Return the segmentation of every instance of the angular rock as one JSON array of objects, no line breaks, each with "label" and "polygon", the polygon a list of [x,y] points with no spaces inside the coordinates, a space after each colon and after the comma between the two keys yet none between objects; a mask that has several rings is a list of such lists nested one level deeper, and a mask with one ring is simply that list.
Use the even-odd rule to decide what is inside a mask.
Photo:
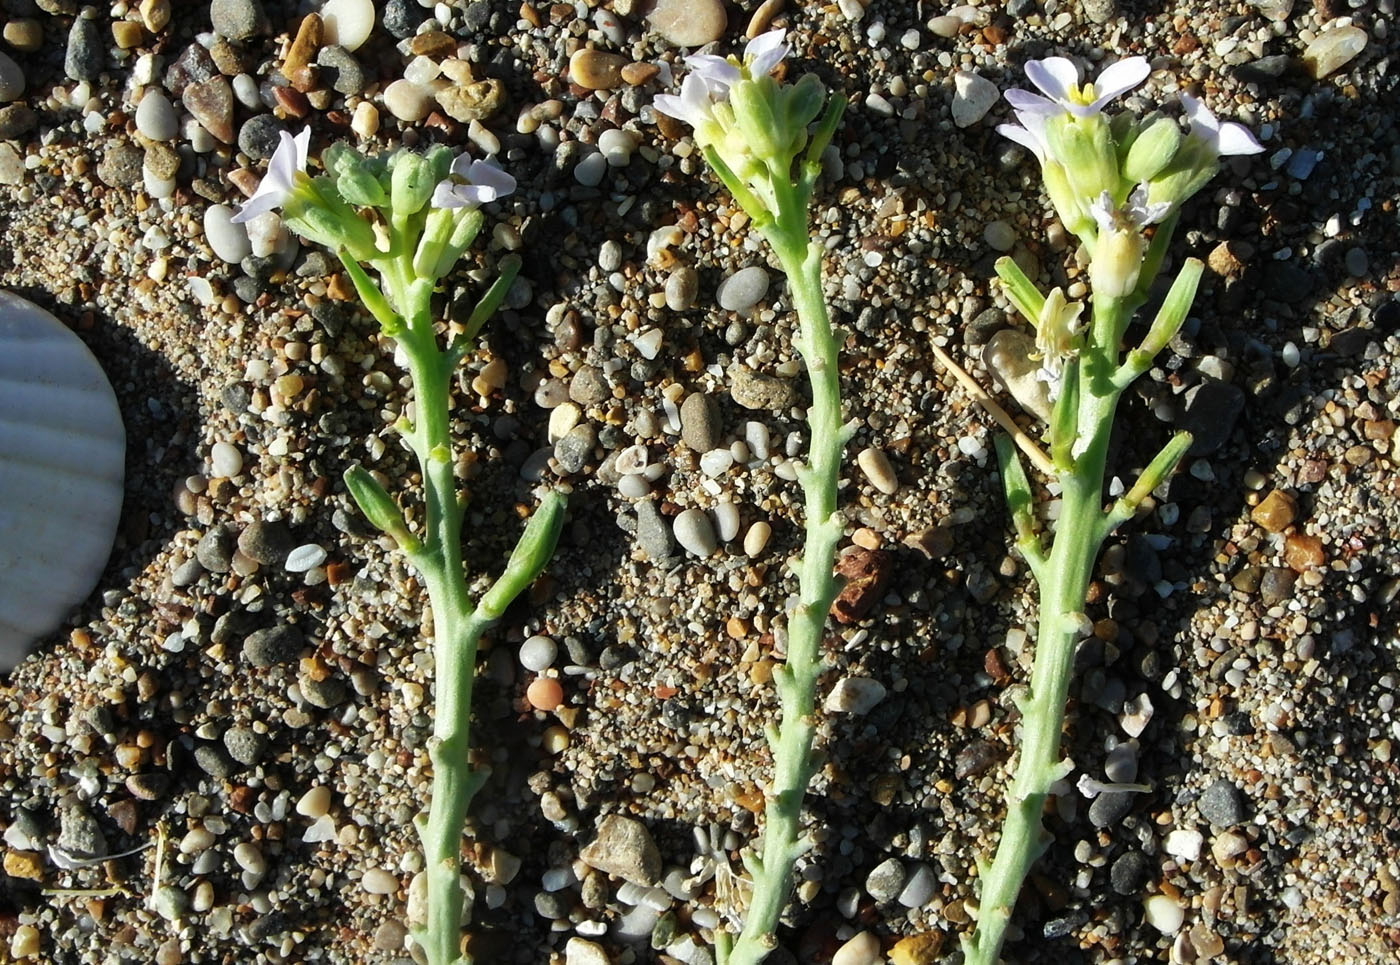
[{"label": "angular rock", "polygon": [[648,829],[639,821],[622,815],[612,814],[604,818],[593,841],[580,852],[580,859],[590,867],[638,885],[653,886],[660,880],[662,868],[660,853]]}]

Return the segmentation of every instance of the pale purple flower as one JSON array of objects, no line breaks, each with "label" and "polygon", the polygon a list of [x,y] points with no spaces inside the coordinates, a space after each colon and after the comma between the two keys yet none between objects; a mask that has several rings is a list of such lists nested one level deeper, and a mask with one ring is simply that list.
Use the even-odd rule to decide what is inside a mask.
[{"label": "pale purple flower", "polygon": [[242,223],[284,205],[296,186],[298,176],[305,176],[311,130],[307,127],[294,137],[285,131],[279,132],[279,144],[270,160],[267,171],[253,195],[241,205],[238,211],[230,220],[234,223]]},{"label": "pale purple flower", "polygon": [[1020,89],[1007,90],[1005,97],[1019,115],[1034,114],[1050,117],[1068,112],[1082,119],[1097,114],[1109,102],[1141,84],[1150,73],[1150,65],[1144,57],[1125,58],[1103,69],[1094,83],[1080,86],[1078,69],[1072,61],[1062,56],[1026,62],[1025,74],[1044,96]]},{"label": "pale purple flower", "polygon": [[1252,155],[1266,150],[1244,125],[1233,122],[1221,123],[1203,102],[1183,92],[1180,96],[1193,135],[1199,138],[1212,148],[1218,156],[1241,155]]},{"label": "pale purple flower", "polygon": [[1170,214],[1173,205],[1168,202],[1148,202],[1149,188],[1148,184],[1138,184],[1122,206],[1115,206],[1109,192],[1105,191],[1090,206],[1090,212],[1101,231],[1126,228],[1139,230],[1162,221]]},{"label": "pale purple flower", "polygon": [[683,121],[696,128],[713,118],[713,103],[727,98],[731,86],[746,78],[754,79],[768,75],[789,52],[784,29],[774,29],[750,40],[745,48],[742,65],[732,59],[709,54],[692,54],[685,61],[690,70],[682,83],[680,95],[658,94],[652,104],[660,112]]},{"label": "pale purple flower", "polygon": [[450,169],[453,176],[437,183],[432,199],[432,207],[443,209],[474,207],[494,201],[511,194],[517,186],[516,180],[508,173],[491,163],[483,160],[472,160],[465,153],[455,159]]},{"label": "pale purple flower", "polygon": [[1049,153],[1049,149],[1045,136],[1045,127],[1047,115],[1030,112],[1017,112],[1018,124],[1001,124],[996,127],[997,132],[1031,151],[1037,160],[1043,164]]}]

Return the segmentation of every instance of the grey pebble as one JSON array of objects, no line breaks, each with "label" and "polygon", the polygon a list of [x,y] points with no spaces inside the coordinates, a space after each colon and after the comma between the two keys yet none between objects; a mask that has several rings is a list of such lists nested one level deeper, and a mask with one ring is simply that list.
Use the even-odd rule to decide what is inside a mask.
[{"label": "grey pebble", "polygon": [[0,109],[0,140],[9,140],[16,139],[30,132],[34,127],[37,121],[37,116],[34,111],[24,104],[9,104]]},{"label": "grey pebble", "polygon": [[232,40],[243,40],[267,30],[268,26],[267,18],[258,0],[210,0],[210,16],[213,30],[223,37]]},{"label": "grey pebble", "polygon": [[238,135],[238,145],[240,150],[252,158],[263,160],[270,159],[280,143],[280,134],[287,131],[286,125],[272,113],[254,115],[242,125]]},{"label": "grey pebble", "polygon": [[718,542],[712,523],[703,510],[692,507],[677,515],[673,523],[673,530],[676,541],[689,552],[704,559],[714,553],[718,547]]},{"label": "grey pebble", "polygon": [[875,867],[866,877],[865,887],[870,896],[880,903],[892,902],[899,896],[904,887],[906,872],[901,862],[896,858],[891,857]]},{"label": "grey pebble", "polygon": [[572,376],[568,388],[568,397],[580,405],[590,405],[599,403],[611,397],[611,391],[601,370],[595,366],[585,365]]},{"label": "grey pebble", "polygon": [[1202,794],[1197,803],[1197,809],[1202,816],[1212,824],[1221,827],[1231,827],[1245,820],[1245,810],[1240,792],[1230,781],[1222,778],[1211,784]]},{"label": "grey pebble", "polygon": [[1298,574],[1290,568],[1282,567],[1270,567],[1265,569],[1260,580],[1258,589],[1262,603],[1270,607],[1279,604],[1292,597]]},{"label": "grey pebble", "polygon": [[540,917],[551,920],[558,920],[567,918],[572,905],[568,895],[564,892],[554,892],[542,891],[535,894],[534,903],[536,912]]},{"label": "grey pebble", "polygon": [[797,391],[792,380],[758,373],[743,365],[733,365],[728,372],[731,396],[736,403],[747,409],[774,411],[782,411],[790,408],[796,403]]},{"label": "grey pebble", "polygon": [[967,346],[974,347],[985,345],[995,333],[1006,327],[1008,323],[1006,313],[998,308],[993,307],[982,310],[964,327],[964,341]]},{"label": "grey pebble", "polygon": [[673,555],[675,547],[671,529],[654,504],[650,500],[637,503],[636,514],[636,536],[638,544],[645,555],[652,560],[659,561],[669,558]]},{"label": "grey pebble", "polygon": [[101,858],[108,854],[108,845],[99,823],[92,813],[83,805],[74,802],[60,810],[60,827],[57,846],[70,855],[81,858]]},{"label": "grey pebble", "polygon": [[592,454],[596,441],[596,432],[591,425],[585,423],[574,427],[555,443],[553,453],[560,471],[567,475],[578,473],[584,468]]},{"label": "grey pebble", "polygon": [[1348,275],[1359,278],[1365,276],[1369,270],[1369,259],[1365,250],[1359,247],[1352,247],[1345,253],[1344,264]]},{"label": "grey pebble", "polygon": [[364,90],[366,82],[365,73],[357,59],[343,47],[338,45],[328,45],[318,51],[316,63],[328,71],[331,87],[338,93],[349,96],[358,95]]},{"label": "grey pebble", "polygon": [[994,220],[985,226],[983,236],[987,244],[994,250],[1000,252],[1009,252],[1016,242],[1016,233],[1014,228],[1007,222],[1003,220]]},{"label": "grey pebble", "polygon": [[65,73],[72,81],[95,80],[101,72],[104,53],[104,46],[95,21],[81,17],[75,19],[69,33],[64,60]]},{"label": "grey pebble", "polygon": [[1141,851],[1131,850],[1116,858],[1110,868],[1110,882],[1113,889],[1117,894],[1127,896],[1137,894],[1146,882],[1151,870],[1151,860]]},{"label": "grey pebble", "polygon": [[303,633],[294,626],[283,625],[254,631],[243,640],[242,652],[245,659],[254,666],[264,668],[293,662],[298,659],[304,643]]},{"label": "grey pebble", "polygon": [[1110,827],[1120,822],[1130,812],[1133,802],[1134,792],[1116,791],[1108,791],[1099,794],[1090,805],[1089,814],[1090,821],[1095,827],[1102,828]]},{"label": "grey pebble", "polygon": [[280,564],[294,547],[294,540],[285,523],[275,520],[255,520],[240,535],[237,542],[238,549],[246,556],[262,565],[273,565]]},{"label": "grey pebble", "polygon": [[713,400],[703,392],[695,392],[686,397],[682,405],[680,411],[682,441],[696,453],[705,453],[714,449],[719,445],[721,437],[721,427],[718,409]]},{"label": "grey pebble", "polygon": [[217,75],[218,71],[207,49],[202,45],[196,42],[186,47],[167,69],[164,86],[173,96],[180,97],[188,86],[208,80]]},{"label": "grey pebble", "polygon": [[131,775],[124,783],[126,789],[135,798],[139,800],[150,801],[158,800],[169,787],[170,779],[168,775],[158,772]]},{"label": "grey pebble", "polygon": [[604,818],[592,843],[582,849],[579,856],[584,863],[599,871],[616,876],[633,883],[650,887],[660,880],[662,868],[661,855],[647,827],[635,819],[616,814]]},{"label": "grey pebble", "polygon": [[235,773],[235,769],[231,760],[222,748],[214,744],[204,743],[195,748],[193,754],[196,765],[208,775],[220,780],[227,779]]},{"label": "grey pebble", "polygon": [[617,271],[622,265],[622,252],[621,247],[615,240],[609,239],[601,245],[598,258],[598,265],[603,271],[610,272]]},{"label": "grey pebble", "polygon": [[299,690],[307,702],[318,708],[325,709],[333,708],[345,700],[347,693],[345,682],[340,677],[330,676],[317,680],[304,675],[298,682]]},{"label": "grey pebble", "polygon": [[1082,7],[1086,16],[1095,23],[1106,24],[1118,14],[1118,6],[1116,0],[1083,0]]},{"label": "grey pebble", "polygon": [[144,153],[141,148],[130,142],[122,139],[114,139],[109,142],[102,159],[96,167],[97,176],[105,184],[112,187],[129,188],[141,184],[143,179],[142,170],[144,159]]},{"label": "grey pebble", "polygon": [[382,24],[387,32],[397,39],[405,39],[413,36],[423,18],[422,8],[413,0],[387,0],[382,15]]},{"label": "grey pebble", "polygon": [[921,908],[929,902],[938,886],[938,880],[932,869],[926,864],[918,863],[909,875],[897,897],[898,903],[907,908]]},{"label": "grey pebble", "polygon": [[197,558],[191,558],[178,565],[171,575],[172,585],[178,588],[188,587],[197,582],[205,570]]},{"label": "grey pebble", "polygon": [[695,304],[699,285],[698,274],[695,269],[688,266],[681,266],[672,271],[667,278],[664,291],[667,307],[674,311],[685,311]]},{"label": "grey pebble", "polygon": [[770,281],[768,271],[760,266],[750,266],[732,274],[722,281],[717,292],[717,298],[720,308],[731,311],[746,311],[759,303],[767,293]]},{"label": "grey pebble", "polygon": [[267,745],[267,737],[247,727],[235,726],[225,731],[223,735],[223,743],[230,757],[235,761],[246,766],[253,766],[259,761]]},{"label": "grey pebble", "polygon": [[1189,451],[1191,456],[1209,455],[1222,447],[1230,438],[1245,401],[1243,391],[1232,384],[1212,379],[1206,379],[1185,393],[1183,411],[1177,422],[1178,427],[1193,432],[1193,442]]}]

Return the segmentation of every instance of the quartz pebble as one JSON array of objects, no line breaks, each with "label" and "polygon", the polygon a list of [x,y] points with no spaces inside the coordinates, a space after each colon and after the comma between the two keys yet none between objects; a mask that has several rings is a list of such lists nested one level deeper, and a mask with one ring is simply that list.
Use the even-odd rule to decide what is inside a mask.
[{"label": "quartz pebble", "polygon": [[228,205],[216,204],[205,209],[203,220],[203,229],[207,240],[216,257],[227,263],[236,264],[251,253],[251,244],[246,231],[242,225],[231,223],[234,212]]},{"label": "quartz pebble", "polygon": [[527,670],[538,673],[547,670],[555,661],[557,654],[557,645],[554,640],[549,637],[541,635],[533,635],[525,640],[519,651],[519,659],[522,666]]},{"label": "quartz pebble", "polygon": [[164,142],[174,139],[178,133],[178,119],[169,98],[161,91],[152,88],[142,97],[135,114],[135,123],[141,135],[151,140]]},{"label": "quartz pebble", "polygon": [[230,477],[237,476],[243,467],[243,456],[237,447],[227,442],[218,442],[211,447],[210,460],[211,469],[215,477]]},{"label": "quartz pebble", "polygon": [[266,872],[267,868],[266,861],[258,846],[250,842],[242,842],[233,849],[233,856],[240,868],[253,874],[260,875]]},{"label": "quartz pebble", "polygon": [[295,809],[298,814],[314,820],[328,814],[331,801],[331,792],[329,788],[323,785],[318,785],[307,790],[297,802]]},{"label": "quartz pebble", "polygon": [[304,544],[293,549],[286,558],[284,565],[289,572],[302,573],[309,571],[323,564],[327,558],[327,551],[318,544]]},{"label": "quartz pebble", "polygon": [[1179,931],[1184,923],[1185,917],[1184,910],[1178,901],[1166,895],[1159,894],[1149,897],[1144,903],[1144,914],[1147,922],[1163,934],[1170,935]]},{"label": "quartz pebble", "polygon": [[824,709],[831,713],[848,713],[858,715],[863,715],[874,709],[884,698],[887,692],[883,684],[873,678],[859,677],[846,677],[837,681],[824,703]]},{"label": "quartz pebble", "polygon": [[997,101],[1000,97],[1000,92],[996,84],[989,80],[969,71],[959,71],[954,75],[955,91],[951,107],[951,112],[955,125],[960,128],[966,128],[980,121]]},{"label": "quartz pebble", "polygon": [[771,535],[771,525],[765,521],[760,520],[751,525],[745,535],[743,545],[745,554],[751,558],[760,555],[766,547]]},{"label": "quartz pebble", "polygon": [[433,98],[429,91],[405,79],[401,78],[390,83],[383,92],[384,104],[397,119],[410,123],[421,121],[427,115],[433,104]]},{"label": "quartz pebble", "polygon": [[879,938],[871,931],[862,931],[841,946],[831,958],[831,965],[876,965],[884,961]]},{"label": "quartz pebble", "polygon": [[390,872],[382,868],[371,868],[362,876],[361,885],[368,894],[387,895],[393,894],[398,890],[399,880]]},{"label": "quartz pebble", "polygon": [[1164,850],[1178,861],[1196,861],[1200,856],[1203,844],[1203,835],[1198,830],[1187,828],[1177,828],[1170,832],[1164,840]]},{"label": "quartz pebble", "polygon": [[739,312],[746,311],[759,303],[766,295],[769,285],[769,274],[762,266],[752,266],[740,270],[724,279],[718,288],[717,299],[720,307],[726,310]]},{"label": "quartz pebble", "polygon": [[570,79],[579,86],[589,90],[611,90],[622,84],[621,71],[627,60],[620,55],[597,50],[592,48],[581,48],[570,57],[568,71]]},{"label": "quartz pebble", "polygon": [[870,481],[882,494],[891,495],[898,491],[899,485],[897,477],[885,453],[878,448],[868,447],[860,452],[857,457],[857,463]]},{"label": "quartz pebble", "polygon": [[1368,40],[1366,32],[1361,28],[1351,25],[1324,31],[1308,44],[1303,53],[1303,62],[1314,79],[1322,79],[1336,72],[1349,63],[1366,48]]},{"label": "quartz pebble", "polygon": [[717,538],[710,520],[702,510],[695,508],[690,508],[677,515],[673,523],[673,530],[676,541],[687,551],[702,558],[710,556],[718,547]]},{"label": "quartz pebble", "polygon": [[326,45],[337,45],[348,51],[354,51],[364,44],[373,30],[376,13],[373,0],[328,0],[320,10],[323,27],[323,40]]},{"label": "quartz pebble", "polygon": [[727,25],[727,17],[723,3],[718,0],[658,0],[647,15],[648,23],[669,43],[678,47],[699,47],[719,39]]}]

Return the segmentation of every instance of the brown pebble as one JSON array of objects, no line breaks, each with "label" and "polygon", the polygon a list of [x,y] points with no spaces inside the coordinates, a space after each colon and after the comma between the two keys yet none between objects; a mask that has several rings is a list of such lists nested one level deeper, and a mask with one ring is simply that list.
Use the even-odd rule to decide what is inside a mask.
[{"label": "brown pebble", "polygon": [[272,88],[274,97],[280,107],[288,114],[297,118],[302,118],[308,115],[311,109],[306,95],[293,87],[277,85]]},{"label": "brown pebble", "polygon": [[1281,532],[1294,522],[1298,513],[1298,504],[1293,496],[1281,490],[1275,489],[1252,510],[1251,519],[1270,533]]},{"label": "brown pebble", "polygon": [[217,139],[228,144],[234,143],[233,116],[233,94],[228,81],[221,75],[187,86],[181,97],[182,102],[199,123]]},{"label": "brown pebble", "polygon": [[3,860],[3,871],[11,877],[33,880],[42,880],[43,872],[43,859],[39,852],[15,850],[7,850]]},{"label": "brown pebble", "polygon": [[320,15],[311,12],[302,19],[295,38],[290,46],[282,67],[283,74],[289,76],[291,72],[311,64],[322,44],[323,32],[323,25]]},{"label": "brown pebble", "polygon": [[645,84],[657,75],[660,69],[656,64],[641,62],[632,62],[622,67],[620,73],[621,79],[626,83],[633,86],[639,86]]},{"label": "brown pebble", "polygon": [[8,21],[3,28],[3,37],[5,41],[20,52],[31,52],[38,49],[42,45],[43,37],[43,30],[38,21],[30,18],[21,18]]},{"label": "brown pebble", "polygon": [[447,34],[441,31],[429,31],[417,35],[412,38],[409,45],[410,53],[415,56],[425,56],[436,59],[456,53],[457,41]]},{"label": "brown pebble", "polygon": [[893,572],[893,557],[885,551],[857,548],[842,556],[836,566],[836,572],[845,582],[832,607],[831,613],[839,623],[846,624],[854,623],[868,614],[883,596]]},{"label": "brown pebble", "polygon": [[629,62],[622,56],[589,48],[584,48],[574,53],[570,58],[568,70],[569,80],[581,87],[591,90],[607,90],[615,88],[621,83],[621,69]]},{"label": "brown pebble", "polygon": [[112,30],[114,41],[119,48],[125,50],[139,46],[144,40],[145,32],[141,24],[137,22],[128,20],[120,20],[112,23]]},{"label": "brown pebble", "polygon": [[552,678],[541,677],[532,682],[527,689],[526,696],[530,704],[536,709],[543,711],[555,710],[563,701],[563,690],[558,681]]},{"label": "brown pebble", "polygon": [[1300,573],[1320,567],[1325,563],[1325,557],[1321,539],[1315,536],[1293,533],[1286,538],[1284,549],[1284,561],[1293,570]]}]

